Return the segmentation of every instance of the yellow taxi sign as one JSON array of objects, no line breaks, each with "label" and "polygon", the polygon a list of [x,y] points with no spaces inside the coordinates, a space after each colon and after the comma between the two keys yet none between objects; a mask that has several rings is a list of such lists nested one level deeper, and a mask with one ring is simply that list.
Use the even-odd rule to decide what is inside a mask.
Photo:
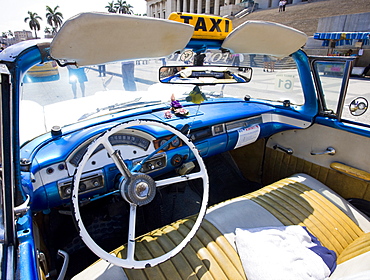
[{"label": "yellow taxi sign", "polygon": [[226,18],[216,16],[185,13],[171,13],[168,19],[179,22],[189,24],[194,26],[194,33],[192,38],[197,39],[203,39],[224,40],[228,34],[232,31],[232,21]]}]

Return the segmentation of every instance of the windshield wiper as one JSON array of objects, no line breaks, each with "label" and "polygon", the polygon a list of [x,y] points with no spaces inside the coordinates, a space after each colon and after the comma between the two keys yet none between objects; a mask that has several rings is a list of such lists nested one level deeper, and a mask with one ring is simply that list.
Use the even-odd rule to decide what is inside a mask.
[{"label": "windshield wiper", "polygon": [[78,121],[84,120],[85,119],[93,115],[103,111],[108,110],[110,111],[119,109],[123,108],[130,109],[144,105],[147,106],[161,103],[161,101],[138,101],[142,98],[140,97],[135,99],[134,100],[121,103],[118,103],[104,107],[100,108],[98,108],[94,111],[89,113],[86,113],[79,118]]},{"label": "windshield wiper", "polygon": [[118,103],[104,107],[98,108],[94,111],[89,113],[86,113],[79,118],[78,121],[85,119],[93,115],[102,111],[109,110],[113,110],[117,108],[131,104],[135,102],[137,102],[142,98],[140,97],[138,98],[136,98],[133,100],[121,103]]}]

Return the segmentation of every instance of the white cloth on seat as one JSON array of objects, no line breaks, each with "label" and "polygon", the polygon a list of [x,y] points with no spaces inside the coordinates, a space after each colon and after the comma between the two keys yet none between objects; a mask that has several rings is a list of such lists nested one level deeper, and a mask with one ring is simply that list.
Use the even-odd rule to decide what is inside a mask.
[{"label": "white cloth on seat", "polygon": [[315,246],[306,230],[302,226],[293,225],[291,226],[269,227],[246,229],[236,228],[236,246],[244,268],[248,280],[294,280],[299,279],[301,280],[326,279],[330,276],[330,271],[323,259],[308,248]]}]

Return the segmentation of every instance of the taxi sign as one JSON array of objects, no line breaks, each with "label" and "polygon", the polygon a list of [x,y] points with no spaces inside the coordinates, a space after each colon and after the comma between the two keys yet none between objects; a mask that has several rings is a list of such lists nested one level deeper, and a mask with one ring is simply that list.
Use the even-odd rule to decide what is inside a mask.
[{"label": "taxi sign", "polygon": [[208,15],[204,15],[185,13],[171,13],[168,19],[179,22],[189,24],[194,26],[194,30],[193,39],[203,39],[224,40],[228,34],[232,31],[232,21],[226,18],[216,16]]}]

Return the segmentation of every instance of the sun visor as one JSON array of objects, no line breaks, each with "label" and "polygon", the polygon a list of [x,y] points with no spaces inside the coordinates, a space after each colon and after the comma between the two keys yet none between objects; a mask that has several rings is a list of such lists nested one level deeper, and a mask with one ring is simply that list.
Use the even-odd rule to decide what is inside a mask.
[{"label": "sun visor", "polygon": [[101,13],[82,13],[66,21],[55,37],[52,42],[50,52],[53,59],[72,61],[76,62],[80,66],[98,64],[128,59],[157,57],[169,55],[175,51],[183,49],[187,44],[192,36],[194,31],[194,27],[190,25],[163,19],[125,15]]},{"label": "sun visor", "polygon": [[265,54],[277,57],[281,57],[288,56],[302,47],[307,42],[307,35],[300,31],[281,24],[271,22],[259,21],[247,21],[236,28],[227,36],[222,45],[222,48],[228,49],[235,53]]}]

